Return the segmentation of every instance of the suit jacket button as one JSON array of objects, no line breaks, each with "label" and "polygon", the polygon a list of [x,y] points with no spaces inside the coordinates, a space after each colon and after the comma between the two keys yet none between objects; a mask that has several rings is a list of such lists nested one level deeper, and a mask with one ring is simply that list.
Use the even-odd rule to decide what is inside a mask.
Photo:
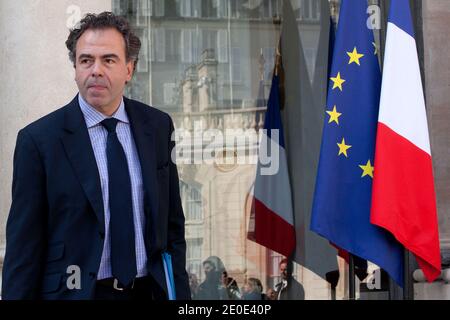
[{"label": "suit jacket button", "polygon": [[99,232],[99,235],[102,240],[105,238],[105,233],[103,232]]},{"label": "suit jacket button", "polygon": [[96,273],[92,272],[91,273],[90,271],[89,276],[94,279],[96,277]]}]

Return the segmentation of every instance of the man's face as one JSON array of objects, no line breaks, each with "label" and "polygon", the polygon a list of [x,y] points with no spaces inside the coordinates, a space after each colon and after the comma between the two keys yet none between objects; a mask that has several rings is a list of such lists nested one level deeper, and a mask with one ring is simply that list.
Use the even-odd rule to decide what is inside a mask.
[{"label": "man's face", "polygon": [[207,275],[215,269],[213,265],[207,262],[205,263],[204,264],[204,269],[205,275]]},{"label": "man's face", "polygon": [[280,273],[283,280],[286,280],[288,278],[287,275],[287,263],[284,263],[280,264]]},{"label": "man's face", "polygon": [[99,111],[110,115],[115,112],[120,103],[126,82],[131,80],[133,69],[133,61],[126,62],[125,42],[122,35],[115,28],[108,28],[106,29],[86,30],[77,42],[76,49],[76,58],[75,67],[76,75],[75,79],[80,92],[83,97],[88,103]]}]

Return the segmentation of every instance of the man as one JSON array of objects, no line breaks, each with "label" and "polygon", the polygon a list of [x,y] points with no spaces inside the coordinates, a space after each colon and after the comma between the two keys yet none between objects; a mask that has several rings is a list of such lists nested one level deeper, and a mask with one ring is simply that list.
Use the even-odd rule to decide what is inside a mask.
[{"label": "man", "polygon": [[18,135],[14,158],[12,201],[6,232],[7,243],[3,271],[2,299],[149,299],[162,300],[168,297],[162,253],[171,254],[176,295],[176,299],[190,299],[190,293],[185,263],[184,217],[180,200],[177,168],[171,158],[173,125],[169,115],[141,103],[123,97],[124,87],[131,79],[140,49],[140,41],[130,30],[127,21],[108,12],[97,15],[88,14],[70,34],[66,44],[74,66],[79,93],[69,104],[22,129]]},{"label": "man", "polygon": [[276,284],[275,288],[277,296],[277,300],[304,300],[305,296],[304,288],[297,280],[293,278],[292,273],[293,266],[291,261],[289,261],[286,259],[282,259],[279,264],[280,273],[282,281]]},{"label": "man", "polygon": [[196,299],[199,300],[221,300],[221,294],[220,290],[221,284],[221,277],[225,269],[224,265],[222,261],[219,257],[215,256],[211,256],[202,262],[205,276],[204,280],[198,287]]}]

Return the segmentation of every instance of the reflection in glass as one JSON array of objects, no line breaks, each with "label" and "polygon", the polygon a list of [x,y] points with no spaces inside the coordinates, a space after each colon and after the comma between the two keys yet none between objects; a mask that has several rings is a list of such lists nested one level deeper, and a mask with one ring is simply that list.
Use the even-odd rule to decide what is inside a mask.
[{"label": "reflection in glass", "polygon": [[[248,196],[254,181],[258,131],[263,126],[264,114],[274,68],[275,50],[279,42],[283,17],[283,0],[112,0],[113,11],[128,18],[143,43],[139,62],[131,85],[127,87],[126,95],[166,111],[172,116],[177,132],[182,132],[187,139],[177,143],[177,149],[185,143],[194,143],[186,160],[178,163],[181,196],[186,219],[187,267],[194,296],[206,278],[204,261],[209,257],[216,257],[226,265],[227,276],[233,279],[241,293],[248,278],[261,280],[263,294],[280,282],[279,263],[283,257],[246,239],[250,221]],[[321,44],[329,41],[321,38],[329,13],[322,14],[321,0],[292,0],[291,4],[298,28],[305,61],[308,85],[313,86],[315,94],[321,90],[315,75],[326,67],[328,48],[322,52]],[[306,298],[331,299],[330,284],[300,265],[294,264],[293,275],[305,288]],[[215,145],[212,132],[221,133],[228,145]],[[214,161],[208,162],[201,160],[207,146],[214,146],[210,155]],[[336,17],[338,10],[338,1],[330,0],[332,13]],[[337,291],[337,296],[345,297],[345,290]]]}]

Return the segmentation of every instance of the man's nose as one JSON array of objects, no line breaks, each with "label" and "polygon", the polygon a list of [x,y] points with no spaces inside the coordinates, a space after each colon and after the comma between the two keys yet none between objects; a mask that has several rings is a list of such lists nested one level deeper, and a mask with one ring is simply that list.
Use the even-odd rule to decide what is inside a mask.
[{"label": "man's nose", "polygon": [[94,78],[95,77],[103,76],[103,70],[102,66],[100,62],[95,62],[92,67],[92,71],[91,74]]}]

